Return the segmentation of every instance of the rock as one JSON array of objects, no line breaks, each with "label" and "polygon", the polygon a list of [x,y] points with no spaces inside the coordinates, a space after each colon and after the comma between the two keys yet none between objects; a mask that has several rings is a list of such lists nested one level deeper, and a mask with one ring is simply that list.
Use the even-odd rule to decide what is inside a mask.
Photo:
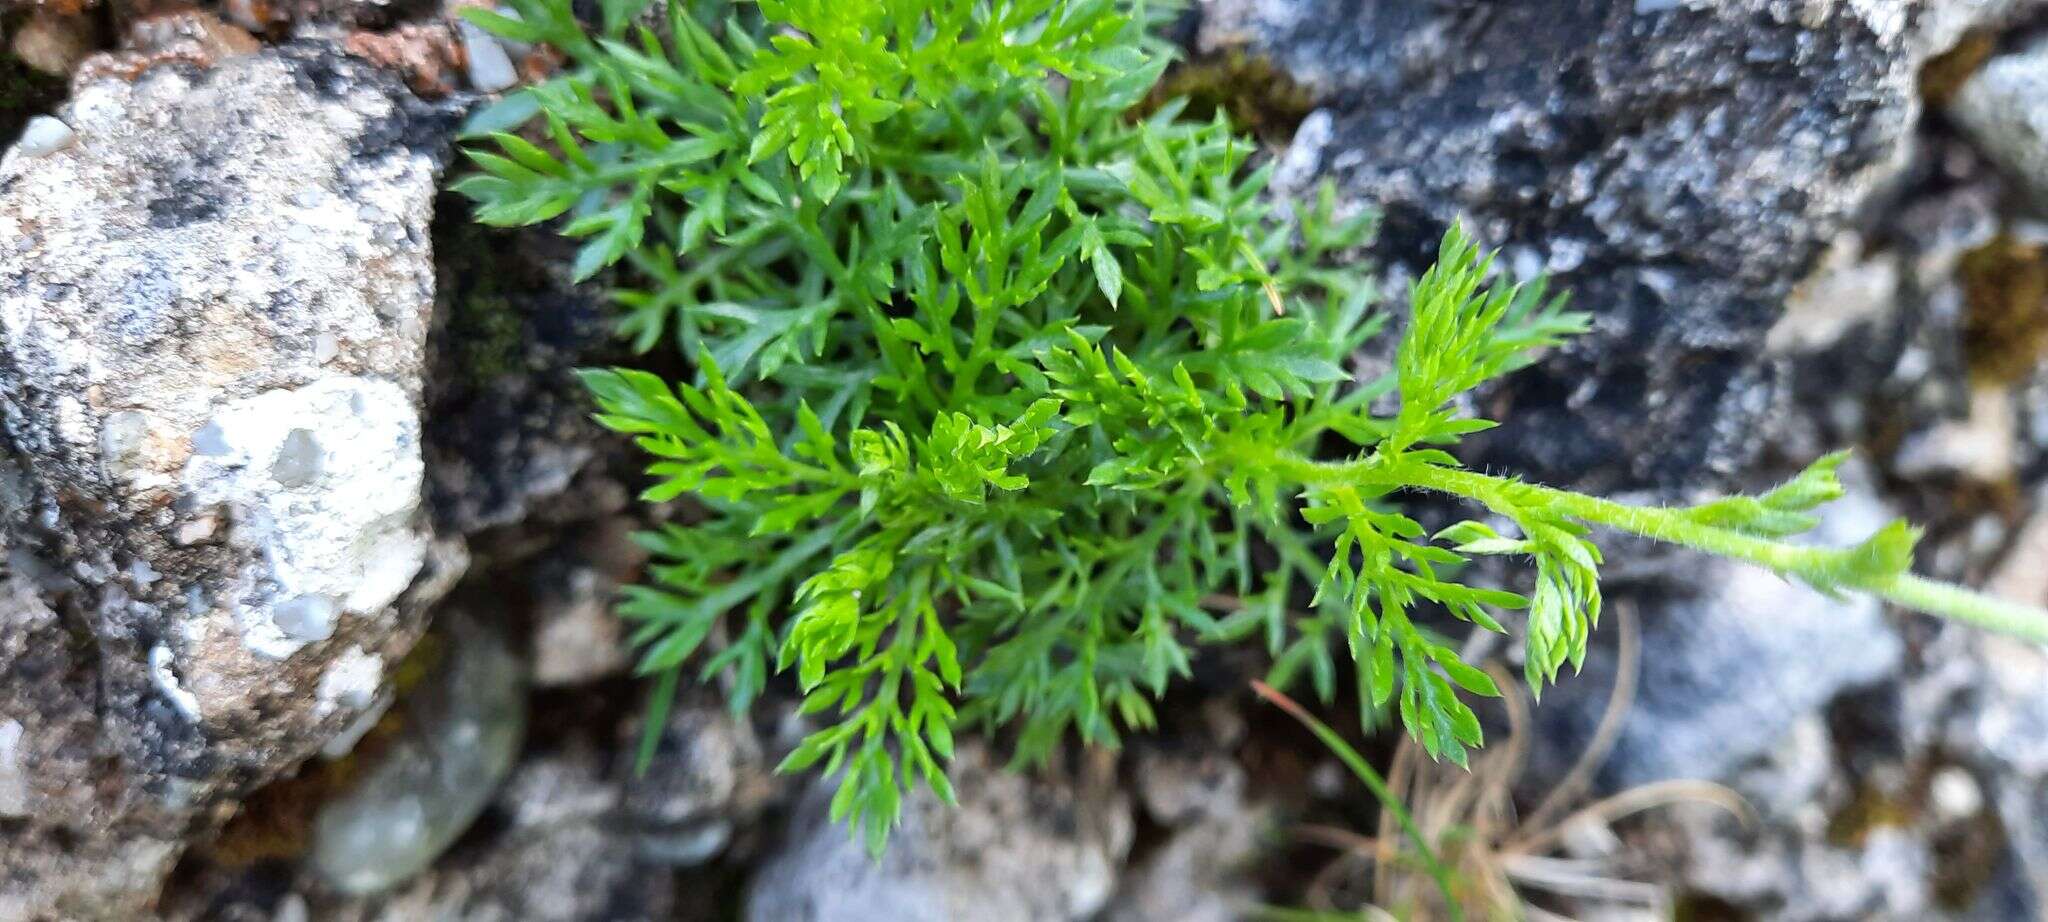
[{"label": "rock", "polygon": [[527,758],[499,788],[490,809],[498,819],[483,836],[475,836],[418,876],[388,894],[336,900],[319,896],[309,901],[323,922],[413,922],[427,918],[470,922],[664,922],[674,918],[675,884],[657,868],[636,863],[634,845],[616,815],[621,792],[604,755],[582,741],[560,749],[548,748]]},{"label": "rock", "polygon": [[626,780],[621,817],[634,836],[638,855],[645,863],[684,867],[704,863],[726,847],[737,827],[756,819],[771,800],[782,794],[787,781],[772,772],[773,766],[752,727],[736,718],[709,696],[689,695],[672,712],[647,772],[634,772],[631,762],[637,746],[623,746],[615,772]]},{"label": "rock", "polygon": [[387,31],[362,30],[351,32],[343,41],[349,54],[363,59],[387,71],[401,75],[414,91],[427,98],[446,96],[457,89],[454,76],[463,57],[453,29],[444,22],[407,22]]},{"label": "rock", "polygon": [[1111,895],[1117,869],[1131,843],[1133,829],[1128,800],[1098,784],[1063,782],[1002,771],[979,746],[963,745],[951,770],[960,805],[949,808],[922,789],[906,797],[902,822],[892,834],[888,851],[875,862],[843,827],[827,820],[830,782],[817,784],[798,808],[782,848],[768,858],[747,892],[745,917],[754,922],[824,922],[887,919],[897,922],[934,922],[969,918],[985,922],[1079,922],[1104,908]]},{"label": "rock", "polygon": [[386,891],[424,870],[461,835],[489,802],[513,766],[526,730],[525,667],[500,637],[455,613],[443,613],[439,622],[448,626],[440,638],[446,662],[402,703],[406,718],[401,736],[377,756],[347,793],[322,806],[316,817],[308,863],[327,885],[344,894],[360,895]]},{"label": "rock", "polygon": [[1905,159],[1920,109],[1916,79],[1921,63],[1973,28],[2016,15],[2026,3],[1928,4],[1912,0],[1842,3],[1743,0],[1715,3],[1551,0],[1510,4],[1417,0],[1359,5],[1333,0],[1205,0],[1195,34],[1203,51],[1237,48],[1265,56],[1314,91],[1329,122],[1311,115],[1321,141],[1289,150],[1287,175],[1331,177],[1345,196],[1383,212],[1377,255],[1412,269],[1430,256],[1445,225],[1458,218],[1488,242],[1511,245],[1508,264],[1547,269],[1595,319],[1593,330],[1488,400],[1503,427],[1480,440],[1483,458],[1537,479],[1606,491],[1632,486],[1690,486],[1745,470],[1768,439],[1759,435],[1780,410],[1783,363],[1761,349],[1785,299],[1865,203],[1886,192]]},{"label": "rock", "polygon": [[628,664],[622,625],[611,609],[619,585],[590,567],[576,567],[565,572],[552,571],[559,579],[545,582],[537,605],[533,645],[536,685],[549,686],[586,683],[619,672]]},{"label": "rock", "polygon": [[124,904],[92,902],[116,879],[149,893],[144,866],[165,870],[181,838],[214,822],[213,807],[263,783],[360,719],[376,694],[363,692],[416,638],[426,606],[461,569],[461,547],[436,537],[424,517],[420,408],[434,277],[426,225],[453,114],[421,105],[394,82],[315,43],[220,59],[210,71],[155,69],[130,82],[87,82],[58,114],[77,142],[47,157],[12,151],[0,160],[0,424],[12,468],[0,507],[14,569],[61,630],[0,660],[0,672],[30,670],[0,693],[0,718],[21,723],[24,774],[67,781],[64,807],[38,808],[25,839],[59,851],[59,878],[37,878],[36,863],[0,861],[28,916],[57,911],[67,919],[135,918]]},{"label": "rock", "polygon": [[2048,114],[2048,40],[2043,40],[2019,51],[1994,58],[1960,88],[1947,110],[1974,142],[2003,168],[2033,200],[2037,210],[2048,213]]},{"label": "rock", "polygon": [[142,17],[131,23],[120,50],[91,55],[79,65],[72,81],[75,88],[105,79],[135,80],[151,68],[166,64],[181,64],[205,70],[232,58],[255,53],[259,47],[255,38],[246,31],[222,21],[209,11],[198,9],[175,9]]},{"label": "rock", "polygon": [[1961,419],[1942,419],[1904,439],[1891,463],[1895,474],[1910,479],[1955,475],[1984,484],[2001,484],[2010,481],[2018,464],[2018,423],[2008,388],[2002,384],[1988,381],[1974,383],[1969,390],[1968,414]]},{"label": "rock", "polygon": [[[15,565],[13,574],[0,574],[0,822],[8,829],[0,838],[0,919],[38,919],[61,913],[62,919],[119,920],[138,918],[178,854],[175,830],[151,828],[111,811],[93,783],[128,784],[114,763],[118,746],[100,734],[95,713],[96,690],[84,654],[70,643],[66,623],[43,601],[42,592]],[[123,819],[117,832],[106,828],[107,819]]]},{"label": "rock", "polygon": [[1243,873],[1257,855],[1271,821],[1269,811],[1248,801],[1244,768],[1220,751],[1176,755],[1154,751],[1139,754],[1135,775],[1138,798],[1152,820],[1166,830],[1163,840],[1136,857],[1120,878],[1115,896],[1102,918],[1107,922],[1229,922],[1242,917],[1244,908],[1258,902],[1258,893]]},{"label": "rock", "polygon": [[648,552],[632,539],[642,523],[630,515],[612,515],[576,528],[557,551],[522,569],[527,573],[534,601],[532,654],[535,682],[542,686],[578,685],[601,679],[624,670],[629,661],[623,622],[612,610],[621,586],[641,577]]},{"label": "rock", "polygon": [[494,93],[510,88],[518,82],[518,74],[506,50],[492,35],[465,19],[458,22],[456,27],[466,55],[466,72],[470,86],[479,92]]}]

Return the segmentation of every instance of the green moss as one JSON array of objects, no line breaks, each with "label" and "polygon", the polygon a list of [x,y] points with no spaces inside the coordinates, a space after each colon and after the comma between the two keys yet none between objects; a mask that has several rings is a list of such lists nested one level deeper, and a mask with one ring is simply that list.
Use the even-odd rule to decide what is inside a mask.
[{"label": "green moss", "polygon": [[520,369],[519,357],[524,339],[524,325],[508,299],[496,294],[475,294],[457,301],[451,318],[449,331],[454,348],[458,350],[457,365],[467,384],[480,385]]},{"label": "green moss", "polygon": [[1939,106],[1947,103],[1970,77],[1974,75],[1989,59],[1997,47],[1996,35],[1988,32],[1976,31],[1965,35],[1954,47],[1929,60],[1921,70],[1919,84],[1921,96],[1930,106]]},{"label": "green moss", "polygon": [[1966,301],[1963,335],[1964,350],[1971,372],[1981,380],[2008,383],[2027,377],[2038,365],[2048,344],[2048,248],[2002,234],[1964,256],[1958,270]]},{"label": "green moss", "polygon": [[452,380],[465,387],[480,387],[523,368],[521,357],[530,332],[513,298],[521,281],[506,275],[503,236],[474,225],[451,222],[436,229],[435,247],[443,270],[441,281],[447,313],[442,338]]},{"label": "green moss", "polygon": [[1830,818],[1827,830],[1827,840],[1833,844],[1845,847],[1861,847],[1871,833],[1879,829],[1906,827],[1914,823],[1922,807],[1914,797],[1893,794],[1866,783],[1858,788],[1848,804]]},{"label": "green moss", "polygon": [[1226,114],[1234,126],[1250,131],[1266,142],[1285,142],[1316,105],[1313,94],[1266,58],[1249,55],[1238,49],[1200,58],[1172,67],[1139,108],[1140,114],[1149,114],[1170,99],[1187,98],[1189,115],[1206,120],[1219,110]]}]

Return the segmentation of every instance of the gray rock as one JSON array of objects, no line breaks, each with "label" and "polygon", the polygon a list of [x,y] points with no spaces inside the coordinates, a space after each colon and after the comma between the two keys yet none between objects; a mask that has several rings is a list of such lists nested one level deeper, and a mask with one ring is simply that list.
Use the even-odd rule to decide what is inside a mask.
[{"label": "gray rock", "polygon": [[577,566],[569,568],[546,568],[547,581],[538,580],[533,647],[535,682],[541,686],[584,684],[623,671],[628,661],[622,622],[611,610],[620,585],[591,566]]},{"label": "gray rock", "polygon": [[1243,916],[1245,908],[1258,903],[1258,894],[1243,872],[1256,856],[1272,821],[1269,811],[1248,800],[1244,768],[1222,751],[1208,751],[1197,754],[1143,753],[1138,757],[1134,780],[1139,800],[1153,821],[1166,830],[1164,838],[1120,874],[1116,895],[1101,917],[1108,922],[1230,922]]},{"label": "gray rock", "polygon": [[626,746],[615,769],[626,781],[621,816],[635,836],[643,861],[687,868],[711,859],[728,844],[736,825],[753,820],[784,787],[752,726],[735,718],[709,696],[690,695],[671,714],[646,773],[634,771],[630,764],[635,748]]},{"label": "gray rock", "polygon": [[1916,79],[1921,63],[1971,28],[2013,14],[2024,2],[1929,3],[1919,0],[1831,3],[1755,0],[1683,4],[1561,0],[1504,4],[1473,0],[1205,0],[1196,34],[1203,51],[1239,47],[1264,55],[1311,89],[1330,116],[1322,144],[1288,153],[1316,168],[1297,173],[1332,177],[1346,196],[1383,211],[1379,256],[1410,268],[1425,261],[1446,224],[1459,218],[1486,240],[1511,246],[1509,264],[1548,269],[1596,319],[1594,329],[1488,402],[1505,425],[1482,440],[1485,457],[1542,480],[1594,488],[1691,485],[1744,470],[1767,440],[1758,436],[1780,407],[1783,365],[1761,348],[1785,298],[1863,205],[1885,191],[1905,159],[1920,107]]},{"label": "gray rock", "polygon": [[[419,410],[434,278],[426,228],[452,114],[423,106],[395,82],[319,44],[295,44],[223,59],[212,69],[151,69],[133,81],[87,81],[57,115],[77,139],[57,156],[0,158],[0,441],[19,474],[0,509],[12,559],[30,566],[36,609],[0,611],[0,618],[53,616],[64,626],[28,647],[2,653],[0,716],[23,726],[18,756],[27,778],[69,781],[61,793],[30,783],[34,818],[13,848],[41,848],[47,859],[1,854],[0,918],[133,919],[186,837],[227,815],[216,807],[287,769],[358,718],[375,696],[356,693],[414,641],[427,603],[460,568],[460,548],[437,540],[425,524]],[[290,606],[312,595],[336,600],[325,626]],[[323,463],[307,465],[297,430],[318,431]]]},{"label": "gray rock", "polygon": [[526,715],[524,666],[500,637],[455,613],[444,613],[446,664],[402,702],[407,718],[403,735],[379,755],[347,793],[322,806],[315,819],[309,863],[327,885],[342,893],[358,895],[386,891],[424,870],[464,832],[488,803],[512,768],[524,736]]},{"label": "gray rock", "polygon": [[1132,842],[1133,828],[1128,799],[1101,786],[1060,782],[1000,770],[980,747],[963,745],[951,770],[960,805],[949,808],[923,790],[906,797],[902,824],[893,832],[889,850],[875,862],[841,825],[828,822],[829,783],[819,783],[800,805],[782,848],[767,859],[747,892],[746,918],[755,922],[850,922],[885,919],[897,922],[944,922],[969,918],[982,922],[1079,922],[1104,909],[1111,895],[1117,869]]},{"label": "gray rock", "polygon": [[467,76],[471,87],[481,92],[494,93],[509,88],[518,82],[517,72],[506,49],[491,35],[467,20],[461,20],[456,24],[466,55]]},{"label": "gray rock", "polygon": [[620,813],[624,788],[609,754],[598,749],[597,740],[608,734],[571,729],[568,740],[552,739],[523,761],[498,791],[492,809],[501,820],[488,836],[474,837],[418,877],[386,895],[326,902],[317,918],[334,922],[413,922],[424,918],[473,922],[658,922],[695,916],[676,913],[677,885],[664,868],[641,861],[630,821]]},{"label": "gray rock", "polygon": [[175,829],[152,829],[132,815],[123,818],[129,828],[109,835],[106,818],[118,815],[86,779],[106,778],[114,784],[133,783],[108,769],[117,751],[116,743],[102,735],[95,710],[95,689],[85,659],[70,642],[66,624],[43,600],[41,588],[23,578],[17,566],[13,574],[0,573],[0,821],[9,825],[0,845],[0,919],[41,919],[60,912],[65,920],[121,920],[141,918],[162,876],[168,873],[180,849]]},{"label": "gray rock", "polygon": [[2020,51],[1993,59],[1960,88],[1947,110],[1976,144],[2014,178],[2040,211],[2048,212],[2048,40],[2042,40]]}]

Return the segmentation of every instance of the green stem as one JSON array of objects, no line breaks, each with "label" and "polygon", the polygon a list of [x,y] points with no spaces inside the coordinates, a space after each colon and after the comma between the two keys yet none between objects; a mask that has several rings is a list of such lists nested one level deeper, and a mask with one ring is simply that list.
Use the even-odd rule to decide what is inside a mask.
[{"label": "green stem", "polygon": [[1679,509],[1637,506],[1476,472],[1372,456],[1349,462],[1316,462],[1281,449],[1251,448],[1284,477],[1304,485],[1411,488],[1431,490],[1471,500],[1512,518],[1518,510],[1541,508],[1559,511],[1577,520],[1754,564],[1809,584],[1858,590],[1910,609],[2040,643],[2048,643],[2048,609],[1993,597],[1967,588],[1906,573],[1866,575],[1842,564],[1853,550],[1796,545],[1698,522]]}]

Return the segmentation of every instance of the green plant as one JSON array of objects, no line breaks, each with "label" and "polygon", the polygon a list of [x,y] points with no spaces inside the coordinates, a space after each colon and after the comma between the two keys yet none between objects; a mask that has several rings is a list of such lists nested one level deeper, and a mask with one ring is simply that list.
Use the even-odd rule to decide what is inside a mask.
[{"label": "green plant", "polygon": [[[1223,121],[1183,122],[1177,104],[1130,117],[1169,62],[1145,6],[1112,0],[762,0],[719,17],[680,0],[650,19],[635,0],[602,0],[594,32],[574,19],[568,0],[508,0],[518,16],[466,11],[497,34],[562,50],[566,71],[477,117],[476,172],[457,183],[487,224],[518,225],[563,218],[582,277],[621,264],[621,330],[643,352],[671,340],[698,368],[688,383],[629,369],[586,372],[604,422],[651,454],[649,502],[691,496],[703,515],[643,537],[658,563],[621,606],[655,687],[655,728],[687,659],[746,708],[773,671],[793,670],[820,725],[782,765],[840,775],[833,812],[880,849],[910,783],[951,796],[944,768],[958,730],[1015,725],[1018,758],[1040,759],[1068,734],[1106,745],[1153,723],[1152,700],[1188,666],[1192,644],[1259,642],[1273,657],[1272,683],[1302,679],[1328,700],[1343,650],[1369,713],[1391,708],[1431,756],[1463,763],[1481,728],[1458,692],[1495,696],[1498,687],[1417,620],[1434,610],[1499,632],[1495,611],[1527,609],[1526,678],[1536,689],[1579,660],[1601,609],[1592,526],[1611,527],[1750,561],[1827,591],[1857,590],[2042,638],[2048,616],[1908,576],[1914,531],[1896,523],[1852,549],[1819,549],[1781,541],[1813,525],[1809,510],[1840,494],[1831,456],[1771,493],[1679,508],[1638,508],[1465,469],[1445,448],[1492,424],[1463,413],[1463,396],[1584,326],[1538,285],[1491,283],[1491,260],[1454,228],[1414,290],[1394,369],[1360,384],[1345,364],[1385,319],[1353,254],[1368,223],[1339,217],[1330,194],[1283,210],[1263,195],[1269,172]],[[1513,535],[1476,520],[1431,535],[1392,503],[1413,490],[1474,501]],[[1529,594],[1460,583],[1456,569],[1476,554],[1525,555],[1536,565]]]}]

